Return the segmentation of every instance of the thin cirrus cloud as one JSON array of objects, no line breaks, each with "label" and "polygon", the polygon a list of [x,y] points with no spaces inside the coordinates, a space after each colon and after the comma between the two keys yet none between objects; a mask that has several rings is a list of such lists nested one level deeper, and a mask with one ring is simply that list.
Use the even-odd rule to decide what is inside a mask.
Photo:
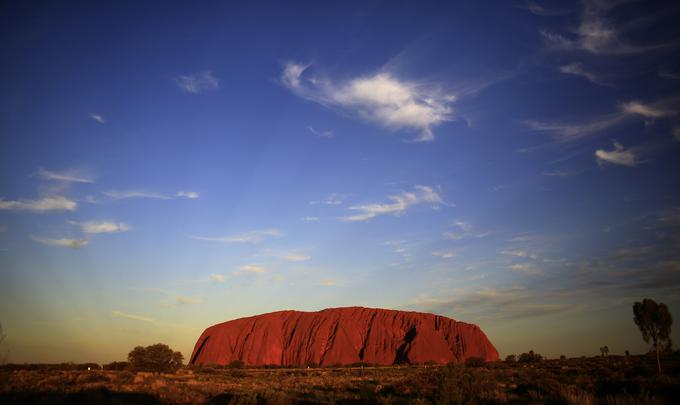
[{"label": "thin cirrus cloud", "polygon": [[142,190],[112,190],[110,191],[101,192],[105,196],[115,200],[139,198],[153,199],[170,200],[176,197],[192,199],[196,199],[200,197],[199,193],[192,191],[179,191],[172,195],[161,193]]},{"label": "thin cirrus cloud", "polygon": [[210,275],[210,279],[212,282],[219,283],[223,283],[225,280],[225,276],[221,274],[216,274],[214,273]]},{"label": "thin cirrus cloud", "polygon": [[588,71],[584,68],[582,63],[570,63],[572,64],[563,65],[559,67],[559,71],[564,74],[584,78],[593,83],[598,85],[607,86],[608,84],[603,81],[600,77],[593,73]]},{"label": "thin cirrus cloud", "polygon": [[115,233],[126,232],[132,229],[128,224],[122,222],[106,221],[91,221],[81,222],[69,221],[70,224],[75,225],[80,227],[83,233],[88,234]]},{"label": "thin cirrus cloud", "polygon": [[45,180],[62,181],[68,182],[83,183],[95,183],[95,180],[91,177],[77,171],[68,171],[60,172],[41,169],[35,174],[39,177]]},{"label": "thin cirrus cloud", "polygon": [[310,125],[310,126],[307,127],[310,132],[317,137],[322,138],[328,139],[332,139],[335,137],[335,133],[333,131],[329,130],[317,130]]},{"label": "thin cirrus cloud", "polygon": [[632,167],[636,166],[639,162],[633,150],[624,148],[620,143],[613,141],[614,146],[614,150],[608,150],[600,149],[596,150],[595,155],[597,162],[601,164],[605,162],[617,165]]},{"label": "thin cirrus cloud", "polygon": [[618,111],[597,117],[586,122],[576,123],[555,123],[535,121],[526,121],[523,123],[533,130],[553,134],[558,141],[567,142],[577,140],[589,135],[606,130],[615,126],[620,125],[632,119],[641,117],[645,119],[659,119],[668,118],[677,115],[678,111],[677,107],[673,107],[677,101],[677,98],[671,98],[657,101],[652,103],[645,103],[638,100],[634,100],[620,104]]},{"label": "thin cirrus cloud", "polygon": [[0,197],[0,210],[5,210],[26,211],[38,213],[44,213],[56,211],[73,211],[77,209],[78,203],[62,196],[56,196],[54,197],[47,197],[36,200],[5,200]]},{"label": "thin cirrus cloud", "polygon": [[448,259],[452,258],[456,256],[456,252],[449,250],[441,250],[439,251],[433,251],[431,254],[436,257],[438,257],[444,259]]},{"label": "thin cirrus cloud", "polygon": [[623,39],[622,30],[606,17],[612,10],[625,1],[584,0],[579,26],[567,36],[544,30],[541,34],[549,47],[555,50],[582,51],[597,55],[613,55],[634,54],[660,48],[660,45],[643,46],[630,44]]},{"label": "thin cirrus cloud", "polygon": [[175,300],[177,304],[186,305],[193,305],[202,303],[202,300],[198,298],[185,296],[176,296]]},{"label": "thin cirrus cloud", "polygon": [[305,73],[310,65],[291,62],[285,64],[280,79],[282,84],[297,96],[320,104],[327,107],[347,112],[391,130],[410,130],[418,133],[414,141],[434,141],[433,128],[445,122],[453,119],[453,111],[451,105],[457,98],[452,95],[444,94],[440,88],[397,78],[394,74],[384,71],[371,75],[357,77],[341,83],[335,83],[329,80],[315,77],[306,77]]},{"label": "thin cirrus cloud", "polygon": [[298,262],[307,261],[311,259],[311,255],[301,254],[289,254],[284,256],[284,260],[291,262]]},{"label": "thin cirrus cloud", "polygon": [[88,245],[89,241],[86,239],[74,239],[60,238],[56,239],[40,237],[40,236],[29,235],[29,238],[34,241],[45,245],[54,246],[64,247],[73,249],[77,249]]},{"label": "thin cirrus cloud", "polygon": [[677,114],[677,111],[661,106],[655,106],[643,103],[639,101],[635,100],[622,104],[621,108],[624,113],[632,115],[639,115],[644,117],[653,119],[657,118],[661,118],[670,117]]},{"label": "thin cirrus cloud", "polygon": [[548,293],[541,293],[523,286],[514,286],[503,288],[486,287],[470,291],[458,291],[450,297],[432,298],[425,296],[416,298],[411,302],[415,306],[429,310],[436,311],[454,310],[474,319],[507,320],[523,319],[555,314],[568,311],[581,309],[582,306],[553,301],[555,296]]},{"label": "thin cirrus cloud", "polygon": [[177,197],[182,197],[190,199],[196,199],[200,197],[199,193],[192,191],[178,191],[176,194]]},{"label": "thin cirrus cloud", "polygon": [[316,201],[310,201],[309,205],[316,205],[320,204],[336,206],[334,205],[342,205],[346,196],[338,193],[332,193],[325,196],[322,200]]},{"label": "thin cirrus cloud", "polygon": [[357,213],[341,218],[345,221],[366,221],[381,215],[400,215],[413,206],[421,204],[429,204],[436,208],[442,205],[447,205],[438,193],[432,187],[420,185],[416,185],[414,192],[405,192],[387,197],[388,203],[376,203],[351,206],[347,209]]},{"label": "thin cirrus cloud", "polygon": [[268,272],[267,268],[261,265],[249,264],[245,265],[243,265],[238,267],[237,271],[233,272],[234,275],[240,275],[245,273],[249,273],[260,274]]},{"label": "thin cirrus cloud", "polygon": [[115,310],[111,312],[111,316],[118,318],[123,318],[128,319],[145,322],[152,323],[156,323],[156,320],[150,317],[133,314],[127,313],[120,311]]},{"label": "thin cirrus cloud", "polygon": [[219,81],[210,71],[205,71],[189,75],[177,75],[174,79],[177,86],[188,93],[196,94],[208,91],[218,90],[219,86]]},{"label": "thin cirrus cloud", "polygon": [[216,237],[194,236],[190,236],[191,239],[206,241],[224,243],[259,243],[266,239],[276,237],[280,237],[284,234],[279,229],[269,228],[271,229],[256,230],[233,235],[228,236]]},{"label": "thin cirrus cloud", "polygon": [[107,123],[104,117],[100,114],[94,113],[90,113],[89,116],[95,121],[101,124]]},{"label": "thin cirrus cloud", "polygon": [[446,239],[455,241],[467,239],[476,239],[483,238],[489,235],[489,232],[479,232],[473,229],[472,225],[466,222],[462,221],[456,221],[453,225],[456,230],[445,232],[444,236]]}]

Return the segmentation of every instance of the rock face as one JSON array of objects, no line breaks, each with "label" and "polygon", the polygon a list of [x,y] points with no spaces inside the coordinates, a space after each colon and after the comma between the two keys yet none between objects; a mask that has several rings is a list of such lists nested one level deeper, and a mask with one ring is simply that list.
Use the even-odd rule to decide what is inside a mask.
[{"label": "rock face", "polygon": [[432,361],[439,363],[461,362],[470,357],[479,357],[487,361],[498,361],[498,352],[477,325],[460,322],[435,314],[355,307],[326,309],[318,312],[283,311],[234,320],[211,326],[204,331],[196,343],[189,364],[227,364],[235,360],[241,360],[247,365],[274,365],[285,366],[315,364],[324,366],[338,364],[349,364],[361,362],[385,365],[400,363],[422,363]]}]

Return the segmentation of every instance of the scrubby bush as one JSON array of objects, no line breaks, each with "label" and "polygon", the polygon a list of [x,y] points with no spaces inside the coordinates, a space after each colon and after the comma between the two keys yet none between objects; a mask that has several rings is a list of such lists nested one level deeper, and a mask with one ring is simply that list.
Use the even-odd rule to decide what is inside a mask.
[{"label": "scrubby bush", "polygon": [[128,360],[133,371],[165,372],[173,372],[182,367],[183,359],[182,352],[174,351],[164,344],[158,343],[147,347],[137,346],[128,354]]},{"label": "scrubby bush", "polygon": [[535,351],[531,350],[527,353],[524,353],[520,354],[518,361],[521,363],[534,363],[541,362],[544,358],[539,354],[533,352]]},{"label": "scrubby bush", "polygon": [[104,370],[113,371],[120,371],[128,369],[130,366],[129,362],[121,361],[115,361],[110,363],[102,365]]},{"label": "scrubby bush", "polygon": [[505,359],[505,362],[509,363],[513,363],[517,361],[517,359],[516,355],[512,354],[508,355],[507,355]]},{"label": "scrubby bush", "polygon": [[485,362],[482,358],[478,357],[468,357],[465,362],[465,366],[469,368],[475,368],[484,366]]}]

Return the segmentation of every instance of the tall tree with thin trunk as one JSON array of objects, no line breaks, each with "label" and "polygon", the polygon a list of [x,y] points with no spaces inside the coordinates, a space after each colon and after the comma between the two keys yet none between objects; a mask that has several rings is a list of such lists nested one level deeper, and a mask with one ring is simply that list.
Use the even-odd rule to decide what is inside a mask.
[{"label": "tall tree with thin trunk", "polygon": [[657,304],[654,300],[645,298],[642,302],[635,302],[633,306],[634,317],[634,321],[641,331],[643,339],[647,343],[651,341],[656,354],[658,371],[661,375],[660,354],[661,346],[670,344],[670,334],[672,322],[672,318],[667,306],[663,303]]}]

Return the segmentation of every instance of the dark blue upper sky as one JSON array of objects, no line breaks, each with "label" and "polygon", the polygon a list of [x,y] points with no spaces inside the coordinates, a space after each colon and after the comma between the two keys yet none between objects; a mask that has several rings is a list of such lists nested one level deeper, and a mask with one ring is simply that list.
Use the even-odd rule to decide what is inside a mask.
[{"label": "dark blue upper sky", "polygon": [[680,7],[669,2],[588,0],[581,2],[392,2],[164,2],[2,3],[0,16],[0,315],[13,361],[113,360],[122,358],[132,346],[163,341],[187,353],[203,327],[236,317],[282,309],[316,310],[328,307],[359,305],[435,312],[481,325],[503,354],[533,349],[552,356],[589,354],[605,343],[618,352],[646,350],[631,319],[633,301],[649,297],[668,303],[672,312],[680,302],[680,57]]}]

